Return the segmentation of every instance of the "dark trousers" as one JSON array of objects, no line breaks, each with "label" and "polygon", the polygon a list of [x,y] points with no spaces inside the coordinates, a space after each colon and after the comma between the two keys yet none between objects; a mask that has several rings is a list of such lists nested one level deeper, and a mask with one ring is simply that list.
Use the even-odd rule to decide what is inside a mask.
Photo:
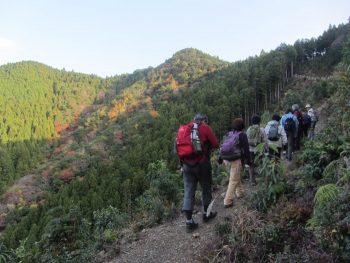
[{"label": "dark trousers", "polygon": [[250,152],[250,156],[252,161],[250,165],[249,166],[249,171],[250,183],[254,184],[255,182],[256,184],[256,174],[255,167],[256,169],[255,158],[255,153],[251,151]]},{"label": "dark trousers", "polygon": [[183,211],[192,211],[194,207],[195,195],[197,184],[199,182],[201,186],[202,190],[202,203],[204,207],[207,207],[210,203],[212,199],[212,188],[211,190],[212,182],[212,171],[210,162],[205,162],[199,163],[195,165],[191,165],[183,164],[183,170],[184,192]]},{"label": "dark trousers", "polygon": [[288,131],[286,132],[287,134],[287,160],[291,161],[292,159],[292,154],[294,150],[294,142],[295,144],[294,132],[292,131]]},{"label": "dark trousers", "polygon": [[295,148],[293,149],[297,150],[300,150],[300,143],[303,136],[303,131],[301,125],[298,130],[298,133],[296,138],[295,139]]}]

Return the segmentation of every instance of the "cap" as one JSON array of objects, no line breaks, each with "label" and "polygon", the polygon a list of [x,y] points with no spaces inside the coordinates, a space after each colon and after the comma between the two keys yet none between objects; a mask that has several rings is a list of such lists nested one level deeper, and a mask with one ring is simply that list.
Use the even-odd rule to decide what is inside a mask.
[{"label": "cap", "polygon": [[292,106],[292,110],[295,111],[295,110],[299,110],[299,105],[297,104],[293,104]]},{"label": "cap", "polygon": [[197,113],[194,118],[194,121],[199,121],[197,122],[203,121],[207,123],[208,123],[208,119],[207,115],[206,115],[202,113]]},{"label": "cap", "polygon": [[311,105],[310,104],[306,104],[305,108],[311,108]]}]

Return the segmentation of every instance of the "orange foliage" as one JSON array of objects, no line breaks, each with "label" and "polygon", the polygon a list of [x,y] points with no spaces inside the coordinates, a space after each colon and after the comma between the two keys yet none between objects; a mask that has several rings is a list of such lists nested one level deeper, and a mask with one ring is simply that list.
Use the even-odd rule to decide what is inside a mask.
[{"label": "orange foliage", "polygon": [[65,123],[66,124],[62,124],[55,122],[54,124],[56,133],[58,134],[65,130],[69,128],[69,124]]},{"label": "orange foliage", "polygon": [[166,78],[166,83],[170,85],[173,90],[176,90],[178,88],[178,84],[176,80],[174,79],[172,74],[171,73],[167,79]]},{"label": "orange foliage", "polygon": [[67,182],[72,180],[74,176],[74,175],[73,171],[69,168],[68,168],[61,170],[59,173],[59,179],[61,179],[63,181]]},{"label": "orange foliage", "polygon": [[155,110],[150,110],[149,113],[153,118],[155,118],[160,114]]},{"label": "orange foliage", "polygon": [[125,112],[126,110],[126,108],[123,102],[117,102],[114,106],[109,112],[108,114],[109,118],[109,119],[113,119],[117,118],[119,114]]}]

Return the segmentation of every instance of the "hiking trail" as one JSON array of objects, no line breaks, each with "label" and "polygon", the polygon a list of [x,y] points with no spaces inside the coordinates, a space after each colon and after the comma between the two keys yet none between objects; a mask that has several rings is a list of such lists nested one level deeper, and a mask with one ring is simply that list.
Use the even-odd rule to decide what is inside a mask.
[{"label": "hiking trail", "polygon": [[[251,192],[250,185],[248,180],[244,180],[243,184],[245,191],[244,197],[234,200],[234,206],[229,208],[224,208],[224,201],[223,201],[227,186],[216,189],[213,193],[214,202],[212,210],[218,212],[217,216],[205,224],[202,220],[202,212],[195,213],[193,217],[195,221],[199,223],[199,227],[191,233],[186,233],[185,220],[185,216],[181,214],[173,220],[149,229],[145,229],[140,232],[137,240],[129,243],[121,241],[117,250],[119,254],[112,259],[98,262],[106,262],[110,263],[125,262],[163,263],[168,262],[203,262],[206,258],[208,247],[211,251],[215,245],[219,245],[220,240],[216,235],[215,226],[231,218],[235,213],[238,206],[248,206],[247,202]],[[201,211],[202,207],[196,206],[195,209]]]}]

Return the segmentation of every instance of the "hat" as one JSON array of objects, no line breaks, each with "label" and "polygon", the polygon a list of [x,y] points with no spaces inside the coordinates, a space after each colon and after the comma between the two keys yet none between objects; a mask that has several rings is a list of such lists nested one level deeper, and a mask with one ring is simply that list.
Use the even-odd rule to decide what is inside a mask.
[{"label": "hat", "polygon": [[197,113],[194,118],[194,121],[198,122],[203,121],[207,123],[208,123],[208,119],[207,115],[206,115],[202,113]]},{"label": "hat", "polygon": [[305,108],[311,108],[311,105],[310,104],[306,104]]},{"label": "hat", "polygon": [[292,106],[292,110],[295,111],[295,110],[299,110],[299,105],[297,104],[293,104]]}]

